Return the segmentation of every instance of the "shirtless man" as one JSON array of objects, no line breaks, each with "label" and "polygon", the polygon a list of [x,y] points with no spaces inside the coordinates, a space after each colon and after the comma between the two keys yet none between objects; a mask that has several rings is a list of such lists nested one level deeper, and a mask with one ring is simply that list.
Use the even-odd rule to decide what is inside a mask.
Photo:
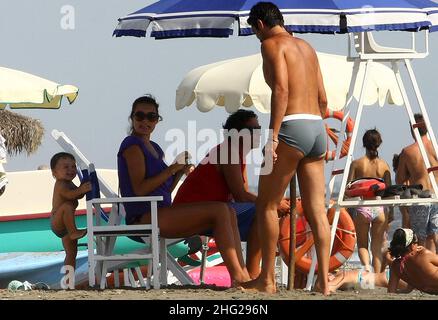
[{"label": "shirtless man", "polygon": [[[406,293],[415,289],[432,294],[438,294],[438,255],[430,251],[423,247],[419,246],[417,238],[412,229],[397,229],[394,233],[389,250],[391,255],[395,258],[391,265],[391,269],[388,287],[388,292],[393,293]],[[408,284],[408,288],[403,290],[397,289],[400,279],[404,281]]]},{"label": "shirtless man", "polygon": [[263,58],[263,68],[265,80],[272,90],[270,126],[272,137],[265,147],[265,161],[274,160],[272,171],[265,175],[260,175],[256,211],[259,237],[263,237],[262,246],[262,270],[258,278],[242,285],[243,288],[272,293],[276,292],[275,275],[275,257],[279,232],[277,208],[293,175],[297,172],[303,207],[314,236],[318,262],[318,277],[315,289],[329,295],[328,281],[330,230],[325,207],[324,165],[323,160],[326,150],[326,135],[322,117],[326,113],[327,101],[321,73],[315,50],[305,41],[294,37],[285,30],[282,14],[274,4],[267,2],[260,2],[251,9],[248,22],[261,42],[261,50]]},{"label": "shirtless man", "polygon": [[[399,158],[399,162],[396,174],[396,184],[407,184],[408,180],[411,185],[421,184],[424,190],[432,190],[432,185],[421,154],[417,140],[416,142],[404,148],[401,153]],[[425,245],[427,249],[436,252],[438,240],[438,204],[430,206],[413,206],[408,208],[411,227],[418,237],[420,245]],[[438,160],[433,148],[431,141],[427,137],[427,128],[423,125],[418,128],[430,163],[432,167],[438,166]],[[416,123],[424,123],[423,115],[419,114],[414,115]],[[435,172],[435,179],[438,180],[438,172]],[[412,136],[416,140],[412,129],[411,129]]]}]

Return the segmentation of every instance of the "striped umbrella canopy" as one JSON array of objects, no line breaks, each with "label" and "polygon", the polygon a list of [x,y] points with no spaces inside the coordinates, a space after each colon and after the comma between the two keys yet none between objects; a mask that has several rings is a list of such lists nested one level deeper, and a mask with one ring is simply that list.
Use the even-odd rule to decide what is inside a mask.
[{"label": "striped umbrella canopy", "polygon": [[[273,2],[279,7],[284,17],[286,29],[292,32],[305,33],[345,33],[378,30],[418,31],[424,29],[432,31],[438,30],[438,5],[435,1],[423,0],[313,0],[309,1],[297,0],[274,0]],[[246,23],[251,7],[260,0],[161,0],[119,19],[118,25],[113,33],[116,37],[125,36],[145,37],[149,28],[152,36],[157,39],[188,37],[227,37],[233,34],[236,23],[239,36],[252,35],[251,27]]]}]

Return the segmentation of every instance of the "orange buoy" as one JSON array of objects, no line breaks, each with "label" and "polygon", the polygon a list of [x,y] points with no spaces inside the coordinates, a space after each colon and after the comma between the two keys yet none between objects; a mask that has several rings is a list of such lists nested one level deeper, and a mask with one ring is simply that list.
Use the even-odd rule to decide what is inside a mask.
[{"label": "orange buoy", "polygon": [[350,182],[349,183],[346,188],[345,193],[348,197],[357,197],[359,196],[365,198],[363,199],[371,198],[375,197],[377,192],[385,190],[386,186],[383,179],[377,178],[360,178]]},{"label": "orange buoy", "polygon": [[[346,130],[347,138],[345,141],[343,141],[340,158],[345,157],[348,153],[349,147],[351,142],[352,134],[354,127],[354,121],[349,117],[347,120]],[[342,122],[344,116],[343,112],[339,111],[334,111],[327,108],[327,110],[324,119],[333,118],[338,120]],[[336,144],[338,143],[338,137],[326,124],[326,131],[329,138]],[[334,160],[336,154],[336,150],[327,150],[325,157],[326,161]]]},{"label": "orange buoy", "polygon": [[[353,221],[347,211],[342,208],[340,214],[334,243],[329,264],[329,271],[333,271],[341,266],[353,253],[356,241],[356,235]],[[297,213],[297,231],[296,235],[297,243],[297,247],[295,252],[296,258],[296,269],[304,273],[308,273],[312,262],[310,250],[314,242],[310,227],[306,220],[301,203],[301,199],[297,199],[297,203],[296,207]],[[280,228],[279,249],[284,262],[289,265],[289,249],[290,215],[280,218]],[[335,209],[331,207],[328,211],[329,224],[333,222]]]}]

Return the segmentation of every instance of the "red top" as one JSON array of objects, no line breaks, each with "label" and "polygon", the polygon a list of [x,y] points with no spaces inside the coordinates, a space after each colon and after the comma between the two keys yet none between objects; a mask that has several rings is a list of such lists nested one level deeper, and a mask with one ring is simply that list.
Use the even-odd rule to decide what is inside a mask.
[{"label": "red top", "polygon": [[[228,202],[232,200],[232,195],[228,187],[224,176],[214,164],[209,161],[209,154],[203,160],[185,180],[179,188],[174,200],[173,199],[173,204],[182,203],[186,203],[208,201],[213,201]],[[244,172],[247,166],[243,163],[241,154],[239,157],[241,168],[242,177],[245,183]],[[219,145],[214,148],[210,151],[217,149],[221,146]]]}]

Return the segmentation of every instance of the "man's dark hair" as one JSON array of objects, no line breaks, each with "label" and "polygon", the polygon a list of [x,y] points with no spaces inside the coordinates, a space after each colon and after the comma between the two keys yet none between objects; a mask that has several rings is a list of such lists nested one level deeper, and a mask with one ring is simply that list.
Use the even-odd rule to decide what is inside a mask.
[{"label": "man's dark hair", "polygon": [[[427,134],[427,132],[428,132],[425,124],[423,115],[419,113],[415,113],[417,114],[414,114],[415,123],[420,125],[418,127],[418,129],[421,137]],[[412,128],[411,129],[412,131]],[[413,135],[413,132],[412,133]]]},{"label": "man's dark hair", "polygon": [[247,23],[253,27],[257,28],[257,20],[260,20],[270,28],[278,25],[280,26],[284,26],[284,20],[282,15],[279,9],[276,5],[271,2],[259,2],[252,7],[248,18]]},{"label": "man's dark hair", "polygon": [[234,113],[229,116],[223,126],[223,129],[229,130],[234,129],[238,131],[247,128],[246,124],[250,119],[255,118],[257,119],[258,117],[253,111],[245,110],[240,109]]},{"label": "man's dark hair", "polygon": [[56,166],[59,160],[64,159],[70,159],[74,161],[76,161],[73,155],[69,153],[65,152],[59,152],[52,157],[50,161],[50,168],[53,170]]}]

